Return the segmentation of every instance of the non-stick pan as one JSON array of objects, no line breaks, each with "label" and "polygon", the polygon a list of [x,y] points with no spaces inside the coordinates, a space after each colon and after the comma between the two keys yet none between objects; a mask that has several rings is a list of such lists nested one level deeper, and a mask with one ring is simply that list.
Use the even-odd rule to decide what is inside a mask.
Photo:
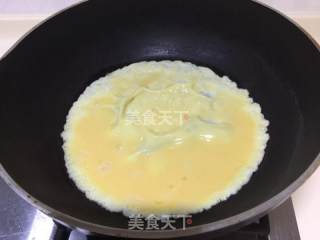
[{"label": "non-stick pan", "polygon": [[[142,238],[176,238],[184,236],[195,236],[203,233],[224,231],[252,221],[278,205],[309,177],[319,164],[320,136],[320,53],[315,43],[298,27],[280,14],[255,2],[247,0],[193,0],[189,1],[177,0],[110,0],[87,1],[61,12],[43,23],[26,36],[0,61],[0,80],[1,128],[0,141],[1,175],[13,189],[29,202],[64,225],[103,235]],[[253,99],[261,105],[264,115],[270,122],[269,130],[270,138],[263,161],[248,183],[235,195],[204,212],[192,215],[192,225],[185,229],[169,230],[136,231],[128,229],[128,218],[119,213],[109,212],[85,197],[68,177],[65,166],[61,135],[67,114],[72,104],[90,83],[109,72],[133,62],[164,59],[181,60],[209,67],[219,74],[228,76],[243,88],[248,89]]]}]

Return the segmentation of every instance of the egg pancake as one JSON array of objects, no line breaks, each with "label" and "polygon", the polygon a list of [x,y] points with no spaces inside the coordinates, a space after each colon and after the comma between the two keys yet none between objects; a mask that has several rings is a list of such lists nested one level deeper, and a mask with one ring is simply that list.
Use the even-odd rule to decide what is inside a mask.
[{"label": "egg pancake", "polygon": [[226,76],[220,77],[208,68],[181,61],[152,61],[135,63],[110,73],[94,82],[84,91],[69,111],[62,135],[64,142],[63,146],[68,174],[87,197],[110,211],[122,211],[125,215],[134,214],[148,215],[179,214],[195,213],[207,209],[234,194],[247,182],[262,160],[268,138],[267,130],[268,122],[263,116],[260,106],[249,97],[248,91],[240,88]]}]

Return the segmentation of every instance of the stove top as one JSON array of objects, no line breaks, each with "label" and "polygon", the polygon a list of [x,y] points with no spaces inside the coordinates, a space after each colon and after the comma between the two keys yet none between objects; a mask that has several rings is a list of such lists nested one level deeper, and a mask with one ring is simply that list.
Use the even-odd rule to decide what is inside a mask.
[{"label": "stove top", "polygon": [[[18,196],[0,179],[0,191],[1,195],[0,202],[0,240],[98,240],[103,239],[108,240],[119,239],[117,238],[106,238],[87,236],[77,231],[71,231],[61,225],[57,228],[52,219],[34,208]],[[291,199],[289,199],[279,207],[260,219],[256,222],[221,237],[211,237],[201,238],[201,240],[300,240],[297,224]]]}]

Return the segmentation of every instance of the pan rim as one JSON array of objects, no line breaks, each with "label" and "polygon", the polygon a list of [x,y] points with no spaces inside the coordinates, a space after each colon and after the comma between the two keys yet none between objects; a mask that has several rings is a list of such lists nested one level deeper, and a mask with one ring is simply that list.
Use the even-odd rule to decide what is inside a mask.
[{"label": "pan rim", "polygon": [[[233,227],[240,227],[254,219],[264,215],[269,211],[278,206],[288,198],[299,187],[311,176],[320,165],[320,151],[317,156],[303,173],[293,182],[280,192],[268,200],[252,208],[233,216],[217,221],[196,226],[192,226],[185,229],[181,229],[161,231],[157,230],[149,231],[138,231],[126,229],[111,227],[93,223],[79,219],[70,215],[57,210],[47,205],[35,198],[23,189],[9,174],[0,162],[0,176],[7,184],[11,189],[27,202],[56,221],[72,229],[75,229],[87,233],[107,235],[119,237],[138,238],[161,239],[183,237],[191,236],[205,233],[213,231],[217,231]],[[86,2],[90,0],[83,0],[79,2],[59,11],[38,23],[20,38],[10,49],[6,51],[0,59],[0,62],[8,56],[15,48],[22,41],[31,33],[43,24],[62,13]],[[299,29],[313,44],[320,53],[320,49],[319,45],[312,36],[297,23],[279,11],[256,0],[248,0],[260,6],[270,10],[282,17]]]}]

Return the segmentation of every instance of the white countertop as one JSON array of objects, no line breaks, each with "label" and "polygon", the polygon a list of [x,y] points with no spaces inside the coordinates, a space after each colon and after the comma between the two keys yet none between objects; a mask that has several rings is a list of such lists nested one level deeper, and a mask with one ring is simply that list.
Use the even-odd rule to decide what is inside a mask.
[{"label": "white countertop", "polygon": [[[306,183],[295,192],[292,197],[298,225],[301,237],[302,240],[316,240],[319,234],[318,229],[320,226],[320,188],[318,184],[320,185],[320,167],[306,182]],[[0,57],[24,34],[43,19],[47,16],[45,15],[0,15]],[[320,16],[310,16],[306,17],[302,16],[293,16],[293,19],[303,27],[320,43]]]}]

